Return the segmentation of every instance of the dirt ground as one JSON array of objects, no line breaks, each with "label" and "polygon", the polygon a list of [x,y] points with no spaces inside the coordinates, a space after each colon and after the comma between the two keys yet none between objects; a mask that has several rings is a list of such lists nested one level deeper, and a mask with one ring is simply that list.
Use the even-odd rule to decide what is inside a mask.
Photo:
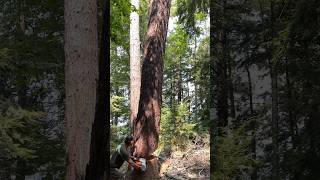
[{"label": "dirt ground", "polygon": [[210,157],[210,153],[209,144],[206,140],[198,138],[194,141],[183,151],[180,150],[174,151],[169,155],[160,155],[159,160],[161,164],[160,173],[161,179],[166,180],[164,179],[171,180],[184,180],[191,179],[210,180],[209,176],[210,163],[209,161]]}]

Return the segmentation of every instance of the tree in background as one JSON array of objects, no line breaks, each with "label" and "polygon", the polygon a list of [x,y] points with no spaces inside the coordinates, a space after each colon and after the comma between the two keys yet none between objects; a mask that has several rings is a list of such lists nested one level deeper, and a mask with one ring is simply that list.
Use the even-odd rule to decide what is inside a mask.
[{"label": "tree in background", "polygon": [[140,63],[140,49],[139,22],[139,18],[138,11],[140,8],[139,4],[139,0],[131,0],[131,3],[134,8],[130,14],[130,112],[131,110],[130,118],[131,124],[134,120],[138,112],[138,108],[140,93],[141,76]]},{"label": "tree in background", "polygon": [[[216,50],[214,40],[221,43],[215,34],[219,36],[219,28],[213,22],[221,23],[226,29],[227,49],[230,64],[227,63],[227,83],[234,85],[226,88],[229,97],[225,111],[229,115],[227,127],[222,128],[223,134],[215,133],[214,141],[210,140],[216,152],[212,151],[216,161],[211,161],[213,178],[244,178],[250,176],[252,180],[265,178],[276,179],[314,179],[318,174],[317,170],[319,166],[314,160],[318,158],[316,154],[317,150],[314,145],[319,142],[310,136],[316,137],[320,134],[315,132],[309,125],[319,115],[314,111],[318,103],[318,96],[312,91],[318,88],[319,83],[317,78],[311,78],[310,73],[314,76],[319,73],[315,69],[319,68],[317,48],[319,44],[317,41],[319,32],[314,31],[320,25],[311,19],[319,19],[319,14],[315,9],[319,7],[319,2],[313,1],[279,1],[275,0],[261,1],[230,1],[216,1],[211,4],[212,16],[211,14],[212,30],[211,57],[220,56]],[[218,88],[219,79],[216,73],[222,75],[223,73],[218,71],[219,66],[212,64],[211,83],[212,89]],[[233,137],[238,133],[246,140],[251,139],[251,144]],[[212,97],[211,105],[214,111],[219,111],[218,106]],[[216,9],[220,9],[226,4],[225,13],[214,13]],[[235,151],[231,153],[227,151],[226,144]],[[236,166],[222,166],[231,163],[235,164],[240,163]],[[212,120],[217,121],[219,116],[212,116]],[[236,172],[233,176],[225,172]],[[309,9],[307,14],[302,8]],[[220,93],[211,93],[214,97]],[[309,166],[312,158],[313,166]],[[236,112],[233,119],[232,111]],[[232,106],[234,98],[234,111]],[[213,125],[212,129],[218,127]]]}]

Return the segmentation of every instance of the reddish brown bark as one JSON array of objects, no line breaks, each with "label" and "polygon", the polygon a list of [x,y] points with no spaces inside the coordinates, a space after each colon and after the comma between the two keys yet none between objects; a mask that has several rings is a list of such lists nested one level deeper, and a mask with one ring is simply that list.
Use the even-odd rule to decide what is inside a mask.
[{"label": "reddish brown bark", "polygon": [[159,173],[160,169],[160,165],[157,157],[153,156],[152,156],[148,159],[147,160],[147,167],[146,171],[134,171],[130,172],[126,178],[126,180],[159,180],[160,178]]},{"label": "reddish brown bark", "polygon": [[162,99],[161,98],[162,92],[163,70],[163,58],[164,52],[170,12],[170,0],[153,0],[150,5],[149,10],[149,18],[146,42],[145,41],[144,58],[142,69],[141,86],[140,93],[141,91],[137,119],[133,122],[134,128],[134,137],[138,139],[135,144],[135,148],[134,155],[138,157],[148,157],[157,149],[159,137],[161,106]]}]

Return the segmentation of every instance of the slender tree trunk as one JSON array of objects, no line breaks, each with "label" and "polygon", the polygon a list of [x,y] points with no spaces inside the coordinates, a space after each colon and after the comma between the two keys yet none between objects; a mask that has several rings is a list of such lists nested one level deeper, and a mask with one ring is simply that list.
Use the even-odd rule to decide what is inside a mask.
[{"label": "slender tree trunk", "polygon": [[[253,97],[252,84],[251,75],[249,67],[249,63],[247,66],[246,64],[246,69],[248,78],[248,82],[249,96],[249,102],[250,112],[250,116],[252,116],[254,115],[253,102]],[[252,159],[256,160],[256,123],[254,122],[252,122],[252,136],[251,147]],[[251,180],[257,180],[257,168],[254,168],[253,172],[251,174]]]},{"label": "slender tree trunk", "polygon": [[278,116],[278,85],[277,81],[278,75],[276,65],[271,65],[270,70],[271,80],[272,108],[272,143],[273,147],[272,160],[272,178],[273,180],[277,180],[280,178],[279,175],[279,147],[278,136],[279,132],[278,121],[279,117]]},{"label": "slender tree trunk", "polygon": [[230,59],[228,54],[228,62],[227,66],[228,70],[228,81],[229,93],[230,109],[230,117],[235,118],[236,116],[235,106],[234,95],[234,91],[232,79],[232,62],[231,57]]},{"label": "slender tree trunk", "polygon": [[139,16],[137,10],[139,10],[139,0],[131,0],[131,4],[136,8],[136,10],[130,13],[130,66],[130,108],[131,112],[130,117],[131,123],[133,122],[136,117],[138,112],[138,108],[140,93],[141,78],[140,61],[140,46],[139,25]]},{"label": "slender tree trunk", "polygon": [[[112,125],[117,126],[119,118],[119,112],[114,112],[112,121]],[[120,96],[122,94],[119,92],[119,88],[117,85],[115,88],[115,94],[116,96]]]},{"label": "slender tree trunk", "polygon": [[[174,93],[170,93],[170,107],[172,110],[174,106],[175,94]],[[170,82],[171,80],[170,87],[172,90],[175,88],[174,83],[171,79]]]},{"label": "slender tree trunk", "polygon": [[182,66],[181,68],[182,64],[182,57],[179,58],[178,71],[178,103],[181,103],[183,95],[182,79]]},{"label": "slender tree trunk", "polygon": [[[253,96],[252,83],[251,76],[250,67],[250,63],[248,63],[245,68],[247,73],[248,78],[248,82],[249,96],[249,102],[250,114],[252,115],[254,114],[253,103]],[[249,58],[249,55],[247,55],[247,58]]]},{"label": "slender tree trunk", "polygon": [[25,33],[26,26],[25,17],[25,11],[24,13],[26,4],[25,0],[21,0],[19,1],[18,2],[18,11],[19,15],[18,20],[18,24],[16,25],[20,28],[16,28],[18,29],[18,33],[19,31],[23,36]]},{"label": "slender tree trunk", "polygon": [[197,121],[198,117],[198,109],[201,109],[201,107],[198,107],[198,86],[197,69],[197,64],[199,64],[195,61],[197,61],[196,55],[197,47],[197,38],[195,35],[194,40],[195,45],[194,47],[193,58],[195,63],[194,64],[194,89],[195,87],[194,94],[194,98],[195,98],[194,102],[195,108],[193,112],[195,113],[195,118]]},{"label": "slender tree trunk", "polygon": [[[279,174],[280,176],[279,155],[279,150],[278,133],[279,135],[278,121],[279,117],[278,116],[278,81],[277,83],[278,76],[277,63],[269,59],[270,71],[271,81],[271,85],[272,105],[272,150],[273,148],[272,157],[272,171],[271,169],[272,176],[272,180],[276,180],[280,179]],[[274,13],[274,4],[273,0],[270,1],[271,20],[271,24],[270,26],[272,39],[274,36],[274,24],[273,24],[275,20]],[[272,56],[273,50],[271,50],[270,54],[272,58]]]},{"label": "slender tree trunk", "polygon": [[288,60],[286,59],[285,75],[286,79],[287,93],[288,102],[287,103],[288,116],[289,122],[289,130],[291,137],[293,149],[295,149],[295,130],[297,129],[296,126],[296,117],[294,113],[294,101],[292,97],[292,87],[290,79]]},{"label": "slender tree trunk", "polygon": [[161,111],[163,70],[163,56],[165,51],[165,47],[170,11],[170,0],[153,0],[150,6],[149,13],[149,18],[146,45],[145,43],[144,59],[142,69],[141,94],[139,104],[139,108],[136,121],[134,123],[134,135],[137,140],[135,144],[135,148],[134,155],[138,157],[148,157],[157,149],[159,137],[160,119]]},{"label": "slender tree trunk", "polygon": [[112,124],[115,126],[117,126],[119,117],[118,113],[115,113]]},{"label": "slender tree trunk", "polygon": [[[106,94],[107,74],[106,59],[109,55],[101,54],[100,63],[98,60],[98,43],[97,20],[97,2],[93,0],[65,0],[65,79],[66,101],[65,109],[66,127],[67,165],[66,180],[76,180],[91,179],[102,180],[105,175],[106,164],[106,160],[108,152],[107,148],[108,134],[106,130],[108,120],[108,97]],[[104,32],[102,44],[108,40]],[[107,52],[108,47],[103,45],[102,49]],[[107,23],[104,22],[105,30]],[[105,22],[107,17],[105,12]]]},{"label": "slender tree trunk", "polygon": [[26,166],[26,161],[24,160],[18,159],[16,164],[17,168],[16,177],[15,179],[18,180],[25,180],[25,176],[27,175],[26,172],[25,168]]}]

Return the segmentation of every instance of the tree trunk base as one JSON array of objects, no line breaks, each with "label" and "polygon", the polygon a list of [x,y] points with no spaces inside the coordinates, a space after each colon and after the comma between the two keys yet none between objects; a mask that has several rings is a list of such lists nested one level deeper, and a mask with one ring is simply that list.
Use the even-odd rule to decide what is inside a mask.
[{"label": "tree trunk base", "polygon": [[135,170],[128,172],[126,177],[125,180],[159,180],[160,178],[159,174],[160,172],[160,167],[158,159],[156,156],[152,156],[148,158],[146,164],[147,166],[146,171],[139,171]]}]

